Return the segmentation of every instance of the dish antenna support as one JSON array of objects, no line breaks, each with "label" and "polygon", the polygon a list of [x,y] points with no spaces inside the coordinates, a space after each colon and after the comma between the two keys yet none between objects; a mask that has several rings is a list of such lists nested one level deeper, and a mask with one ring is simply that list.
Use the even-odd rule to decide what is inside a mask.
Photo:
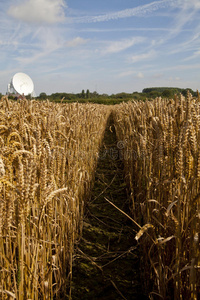
[{"label": "dish antenna support", "polygon": [[8,85],[7,90],[7,94],[13,94],[17,96],[26,96],[31,95],[31,97],[35,97],[34,85],[32,80],[27,74],[23,73],[16,73],[11,80],[11,81]]}]

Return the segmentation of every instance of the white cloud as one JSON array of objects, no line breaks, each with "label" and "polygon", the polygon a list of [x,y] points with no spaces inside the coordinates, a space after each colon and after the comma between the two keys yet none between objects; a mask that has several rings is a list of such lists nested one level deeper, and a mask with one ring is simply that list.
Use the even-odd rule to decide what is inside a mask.
[{"label": "white cloud", "polygon": [[[200,4],[200,0],[172,0],[171,5],[173,7],[178,10],[175,18],[174,19],[173,25],[170,30],[168,34],[164,36],[163,37],[157,44],[162,44],[167,42],[171,39],[175,38],[177,36],[186,29],[186,27],[187,23],[191,23],[192,20],[199,19],[198,12],[199,14]],[[196,25],[192,30],[191,35],[195,36],[194,37],[193,40],[197,39],[198,37],[199,29],[198,31]],[[177,51],[177,46],[175,50]]]},{"label": "white cloud", "polygon": [[[151,27],[120,27],[102,28],[98,28],[90,27],[92,28],[87,27],[89,28],[81,28],[80,31],[83,32],[117,32],[126,32],[133,31],[156,32],[167,32],[171,29],[168,28],[164,28],[160,27],[159,28]],[[188,30],[186,31],[190,31],[192,30]]]},{"label": "white cloud", "polygon": [[170,6],[175,7],[181,8],[182,9],[186,9],[190,8],[195,9],[200,9],[200,1],[198,0],[170,0],[168,1],[170,5]]},{"label": "white cloud", "polygon": [[180,77],[171,77],[173,76],[169,77],[169,81],[173,81],[172,82],[176,81],[180,81],[181,80]]},{"label": "white cloud", "polygon": [[132,70],[126,70],[128,71],[124,71],[119,74],[118,74],[117,78],[129,77],[133,75],[135,75],[133,76],[140,79],[144,78],[144,75],[141,71],[136,74],[136,71]]},{"label": "white cloud", "polygon": [[187,8],[200,9],[200,1],[198,0],[181,0],[181,1],[179,0],[179,2],[181,5],[185,4],[183,5]]},{"label": "white cloud", "polygon": [[200,57],[200,50],[196,50],[198,51],[194,51],[193,55],[187,57],[182,61],[188,61],[194,59],[196,59],[199,55]]},{"label": "white cloud", "polygon": [[156,54],[155,51],[151,50],[149,52],[140,54],[134,55],[131,57],[131,61],[132,63],[136,63],[136,62],[150,59],[156,56],[154,55]]},{"label": "white cloud", "polygon": [[131,70],[122,72],[120,74],[119,73],[117,77],[120,78],[121,78],[133,75],[135,72]]},{"label": "white cloud", "polygon": [[119,41],[116,41],[110,42],[109,46],[106,47],[102,52],[103,54],[116,53],[120,52],[136,44],[143,42],[146,39],[142,37],[134,37],[136,38],[127,39],[123,39]]},{"label": "white cloud", "polygon": [[89,40],[84,39],[80,37],[77,37],[72,40],[67,42],[66,41],[66,46],[69,47],[76,47],[84,44]]},{"label": "white cloud", "polygon": [[18,45],[17,41],[6,41],[0,40],[0,46],[17,46]]},{"label": "white cloud", "polygon": [[115,12],[111,12],[103,15],[95,16],[91,17],[91,16],[82,17],[78,18],[74,18],[73,21],[79,23],[89,23],[106,21],[113,20],[130,17],[137,16],[143,16],[159,9],[167,7],[169,5],[174,4],[174,0],[161,0],[159,1],[154,1],[150,3],[133,8],[131,8]]},{"label": "white cloud", "polygon": [[179,65],[181,64],[175,64],[177,65],[162,68],[162,70],[163,72],[170,71],[170,72],[175,70],[176,71],[183,71],[192,70],[196,70],[200,69],[200,64],[196,63],[197,64],[193,63],[195,64],[187,64],[183,65],[185,64]]},{"label": "white cloud", "polygon": [[153,77],[153,78],[158,79],[164,78],[163,77],[163,73],[156,73]]},{"label": "white cloud", "polygon": [[144,74],[142,72],[138,72],[137,77],[138,78],[142,79],[143,77],[144,79]]},{"label": "white cloud", "polygon": [[8,10],[8,14],[13,17],[22,21],[24,21],[30,23],[47,23],[51,24],[64,21],[65,19],[64,9],[65,5],[63,0],[26,0],[28,1],[23,0],[19,4],[15,4],[11,6]]}]

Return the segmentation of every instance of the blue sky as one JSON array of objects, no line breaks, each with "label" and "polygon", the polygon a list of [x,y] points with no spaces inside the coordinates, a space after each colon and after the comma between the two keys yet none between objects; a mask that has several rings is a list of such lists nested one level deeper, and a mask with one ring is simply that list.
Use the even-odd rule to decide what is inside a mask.
[{"label": "blue sky", "polygon": [[141,0],[41,0],[0,0],[0,92],[5,94],[8,83],[16,72],[26,72],[33,80],[37,96],[42,92],[49,94],[56,92],[78,93],[83,89],[108,94],[126,92],[130,93],[136,91],[140,92],[143,88],[157,86],[174,86],[184,88],[200,89],[200,0],[157,0],[153,1]]}]

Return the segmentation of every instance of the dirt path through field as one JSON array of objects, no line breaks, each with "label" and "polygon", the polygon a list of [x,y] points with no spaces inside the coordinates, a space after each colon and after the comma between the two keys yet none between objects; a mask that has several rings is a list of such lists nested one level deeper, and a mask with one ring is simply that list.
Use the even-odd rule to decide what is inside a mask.
[{"label": "dirt path through field", "polygon": [[119,158],[119,144],[117,144],[115,132],[111,116],[105,135],[96,172],[95,182],[92,193],[91,200],[86,207],[83,232],[83,235],[78,245],[73,271],[72,296],[72,300],[94,300],[98,299],[107,300],[128,299],[126,300],[143,299],[148,299],[143,294],[142,286],[141,284],[139,267],[140,263],[140,255],[134,237],[135,237],[134,224],[104,199],[107,198],[120,208],[128,213],[128,204],[126,188],[123,178],[123,167],[122,162]]}]

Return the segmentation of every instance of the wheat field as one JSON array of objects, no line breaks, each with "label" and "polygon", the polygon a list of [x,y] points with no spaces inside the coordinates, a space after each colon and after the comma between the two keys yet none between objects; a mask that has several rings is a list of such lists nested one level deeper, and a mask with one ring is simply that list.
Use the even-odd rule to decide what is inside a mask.
[{"label": "wheat field", "polygon": [[10,101],[7,97],[3,97],[0,102],[0,299],[57,299],[66,294],[72,275],[72,267],[74,244],[77,238],[81,234],[84,206],[84,202],[91,188],[98,157],[99,150],[110,111],[108,107],[102,105],[84,104],[55,104],[48,101],[40,102],[33,100]]},{"label": "wheat field", "polygon": [[188,93],[186,99],[181,95],[171,99],[156,98],[155,100],[143,102],[133,102],[118,105],[114,111],[115,124],[118,140],[123,142],[123,156],[126,181],[130,190],[132,213],[134,220],[139,224],[136,239],[141,245],[143,257],[142,262],[146,286],[150,299],[195,299],[199,298],[200,282],[200,251],[199,247],[200,221],[200,134],[200,97],[194,98]]},{"label": "wheat field", "polygon": [[200,287],[200,256],[199,245],[200,221],[200,97],[194,98],[188,93],[186,98],[179,94],[173,99],[157,98],[153,100],[128,102],[113,106],[74,103],[68,104],[45,101],[27,100],[12,101],[3,96],[0,102],[0,299],[30,299],[57,299],[70,297],[70,283],[72,279],[72,268],[75,243],[82,233],[85,202],[89,197],[94,180],[99,153],[108,120],[112,113],[118,141],[118,149],[123,160],[125,181],[130,191],[131,217],[137,227],[136,239],[141,249],[141,269],[146,292],[150,299],[198,299]]}]

